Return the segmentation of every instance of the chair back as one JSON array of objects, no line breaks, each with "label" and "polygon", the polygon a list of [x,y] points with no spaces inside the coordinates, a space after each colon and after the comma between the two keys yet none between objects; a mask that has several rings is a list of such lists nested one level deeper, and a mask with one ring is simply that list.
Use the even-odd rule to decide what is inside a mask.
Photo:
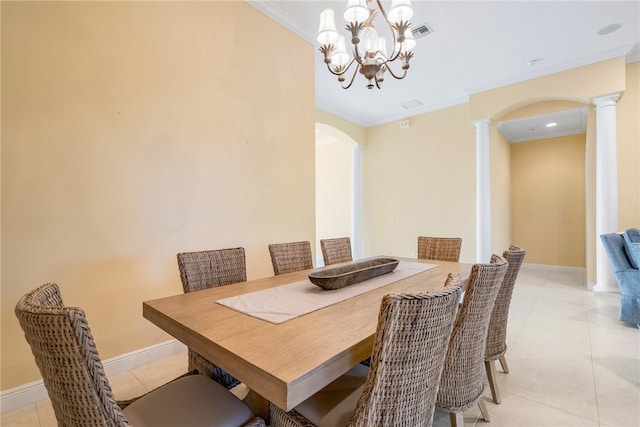
[{"label": "chair back", "polygon": [[453,262],[459,262],[462,240],[461,238],[423,237],[425,236],[418,236],[418,258]]},{"label": "chair back", "polygon": [[526,253],[524,249],[510,244],[509,249],[503,253],[503,257],[507,260],[508,266],[497,295],[495,303],[491,315],[487,337],[485,353],[485,360],[495,360],[506,352],[506,337],[509,309],[515,283]]},{"label": "chair back", "polygon": [[634,268],[631,263],[625,249],[623,235],[619,233],[600,234],[600,239],[611,262],[613,267],[613,271],[617,273]]},{"label": "chair back", "polygon": [[[246,281],[246,261],[244,247],[180,253],[176,254],[184,293],[187,293]],[[240,383],[237,379],[209,361],[197,352],[188,348],[188,367],[190,371],[195,369],[227,388],[231,388]]]},{"label": "chair back", "polygon": [[320,243],[325,265],[329,265],[334,264],[351,261],[353,260],[352,255],[352,251],[349,237],[340,238],[322,239],[321,238]]},{"label": "chair back", "polygon": [[301,241],[299,242],[273,244],[269,244],[269,250],[273,267],[274,274],[277,275],[313,268],[311,246],[309,241]]},{"label": "chair back", "polygon": [[600,234],[600,239],[611,262],[620,292],[620,297],[619,320],[636,325],[640,325],[640,270],[634,267],[631,254],[625,246],[625,239],[621,233]]},{"label": "chair back", "polygon": [[389,294],[384,297],[381,304],[371,360],[370,370],[363,390],[348,426],[380,426],[395,425],[432,426],[436,397],[444,360],[452,330],[459,298],[462,291],[462,284],[459,276],[451,273],[444,288],[433,292],[417,294]]},{"label": "chair back", "polygon": [[246,281],[246,261],[244,247],[234,248],[182,253],[177,253],[177,260],[184,292],[186,293]]},{"label": "chair back", "polygon": [[41,286],[21,298],[14,309],[42,376],[59,426],[126,426],[130,425],[117,404],[107,379],[83,310],[79,308],[64,307],[59,288],[56,284],[50,283]]},{"label": "chair back", "polygon": [[437,399],[437,406],[448,412],[463,412],[475,404],[483,392],[484,357],[485,345],[490,317],[497,294],[507,269],[507,261],[503,258],[493,254],[491,264],[475,264],[472,268],[464,298],[457,315],[444,364],[443,372]]}]

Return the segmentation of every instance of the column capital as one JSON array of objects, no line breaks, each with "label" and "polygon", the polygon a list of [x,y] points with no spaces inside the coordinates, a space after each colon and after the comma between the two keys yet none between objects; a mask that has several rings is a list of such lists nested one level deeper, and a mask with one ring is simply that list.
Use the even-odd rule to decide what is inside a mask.
[{"label": "column capital", "polygon": [[487,118],[485,119],[474,120],[470,122],[473,125],[478,129],[484,128],[488,128],[492,123],[492,119]]},{"label": "column capital", "polygon": [[597,96],[591,98],[591,102],[598,108],[603,107],[615,105],[617,101],[620,97],[620,93],[618,91],[617,93],[613,93]]}]

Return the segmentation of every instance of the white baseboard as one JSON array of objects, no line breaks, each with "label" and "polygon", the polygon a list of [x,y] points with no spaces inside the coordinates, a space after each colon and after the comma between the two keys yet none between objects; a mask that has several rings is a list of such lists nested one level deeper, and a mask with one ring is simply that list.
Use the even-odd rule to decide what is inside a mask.
[{"label": "white baseboard", "polygon": [[537,264],[523,263],[521,268],[536,270],[552,271],[557,272],[580,273],[586,273],[586,268],[582,267],[575,267],[565,266],[551,265]]},{"label": "white baseboard", "polygon": [[0,408],[1,414],[48,398],[48,394],[42,380],[39,380],[0,392]]},{"label": "white baseboard", "polygon": [[103,361],[103,365],[107,376],[115,375],[137,367],[151,363],[164,358],[187,350],[187,346],[174,339],[128,353]]},{"label": "white baseboard", "polygon": [[[181,352],[186,351],[186,346],[175,339],[161,343],[102,361],[107,376],[115,375],[150,363]],[[39,380],[0,392],[0,413],[4,413],[41,400],[48,398],[46,389],[42,380]]]}]

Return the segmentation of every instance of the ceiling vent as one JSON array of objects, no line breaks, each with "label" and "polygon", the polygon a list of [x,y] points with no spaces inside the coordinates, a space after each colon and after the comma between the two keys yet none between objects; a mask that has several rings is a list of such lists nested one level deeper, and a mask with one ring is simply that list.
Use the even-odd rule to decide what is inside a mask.
[{"label": "ceiling vent", "polygon": [[419,101],[420,100],[415,99],[411,100],[401,104],[405,109],[412,109],[417,108],[423,105],[424,104]]},{"label": "ceiling vent", "polygon": [[412,33],[415,39],[417,39],[428,35],[432,33],[433,31],[429,25],[425,23],[422,24],[416,27],[412,28]]}]

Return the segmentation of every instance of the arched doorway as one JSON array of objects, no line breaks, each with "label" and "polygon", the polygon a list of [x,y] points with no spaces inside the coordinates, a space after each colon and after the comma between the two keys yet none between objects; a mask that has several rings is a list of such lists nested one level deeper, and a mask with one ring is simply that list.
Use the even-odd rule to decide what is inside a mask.
[{"label": "arched doorway", "polygon": [[586,185],[587,181],[586,162],[587,106],[578,102],[544,101],[523,106],[504,116],[497,123],[497,128],[509,144],[510,191],[509,204],[511,242],[527,248],[527,263],[550,266],[578,268],[582,270],[586,269]]},{"label": "arched doorway", "polygon": [[354,259],[360,256],[360,190],[359,151],[357,143],[348,135],[334,127],[321,123],[316,123],[316,254],[316,266],[324,265],[319,244],[320,239],[349,236],[351,240]]}]

